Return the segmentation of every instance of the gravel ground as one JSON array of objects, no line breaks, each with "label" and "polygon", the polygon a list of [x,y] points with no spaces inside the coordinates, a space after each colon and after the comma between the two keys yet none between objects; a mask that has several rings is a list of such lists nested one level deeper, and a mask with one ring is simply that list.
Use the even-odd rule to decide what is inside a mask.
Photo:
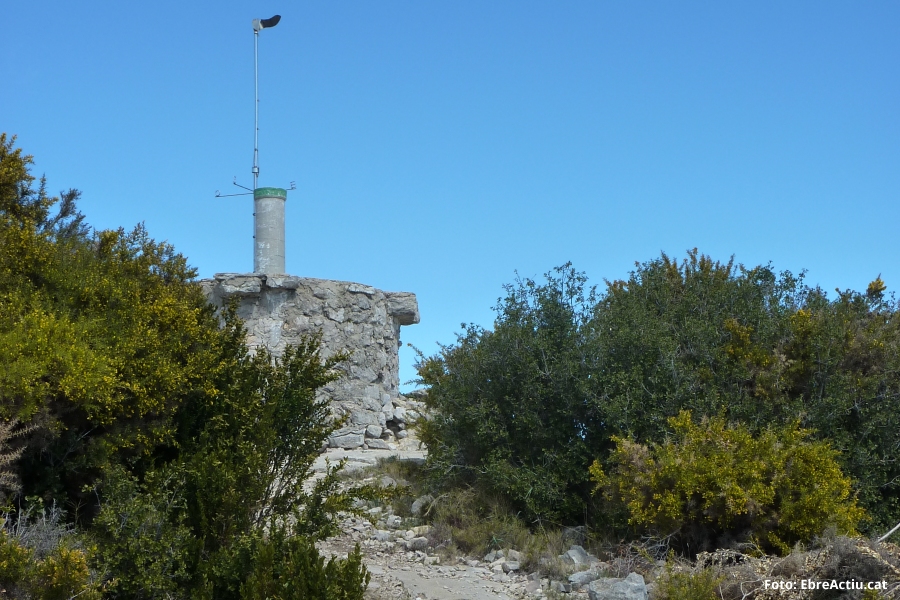
[{"label": "gravel ground", "polygon": [[[367,600],[416,599],[481,600],[546,599],[547,580],[541,581],[517,571],[504,572],[499,562],[489,563],[470,557],[457,559],[453,565],[440,564],[440,558],[429,548],[411,550],[407,541],[422,533],[398,528],[377,529],[368,519],[348,515],[342,522],[342,534],[317,544],[323,555],[345,557],[359,543],[371,580],[366,593]],[[390,450],[353,450],[331,449],[322,455],[313,467],[319,477],[328,462],[347,461],[345,471],[349,472],[376,465],[379,459],[394,457],[417,462],[424,461],[426,452],[415,438],[409,438]],[[566,594],[570,600],[586,600],[587,593],[582,591]]]}]

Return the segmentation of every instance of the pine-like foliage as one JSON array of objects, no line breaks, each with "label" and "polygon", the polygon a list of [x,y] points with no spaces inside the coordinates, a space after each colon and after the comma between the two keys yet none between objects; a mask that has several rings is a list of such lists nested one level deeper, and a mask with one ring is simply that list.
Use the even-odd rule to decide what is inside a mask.
[{"label": "pine-like foliage", "polygon": [[15,494],[21,490],[21,484],[18,473],[14,466],[25,450],[24,445],[16,448],[12,446],[14,440],[25,436],[33,431],[34,427],[19,427],[20,423],[16,418],[5,421],[0,420],[0,500],[4,494]]}]

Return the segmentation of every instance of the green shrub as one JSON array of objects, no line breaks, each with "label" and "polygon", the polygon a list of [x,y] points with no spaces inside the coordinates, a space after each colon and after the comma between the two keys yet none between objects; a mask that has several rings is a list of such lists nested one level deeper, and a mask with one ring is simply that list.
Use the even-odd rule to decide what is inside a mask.
[{"label": "green shrub", "polygon": [[724,578],[710,569],[704,569],[696,572],[686,571],[675,571],[669,562],[667,564],[666,573],[657,580],[657,591],[655,596],[656,600],[720,600],[721,596],[719,589],[719,585]]},{"label": "green shrub", "polygon": [[332,558],[326,563],[324,557],[320,556],[311,540],[299,536],[287,537],[281,532],[275,532],[267,539],[257,539],[253,560],[252,572],[241,588],[241,600],[361,600],[370,578],[363,564],[359,544],[344,561]]},{"label": "green shrub", "polygon": [[20,597],[38,600],[65,600],[75,597],[91,600],[99,600],[101,596],[101,587],[89,568],[89,551],[72,546],[69,539],[61,540],[45,557],[38,556],[34,549],[21,544],[4,530],[0,530],[0,589],[4,589],[8,597]]},{"label": "green shrub", "polygon": [[34,560],[34,552],[20,544],[8,535],[6,531],[0,531],[0,586],[7,588],[23,585],[26,581],[28,575],[33,567]]},{"label": "green shrub", "polygon": [[[775,271],[770,264],[748,268],[734,262],[717,262],[693,249],[683,261],[665,255],[638,265],[625,280],[611,282],[596,308],[592,324],[599,368],[591,373],[599,410],[612,435],[629,436],[641,443],[662,442],[667,434],[667,419],[689,409],[696,418],[722,416],[731,422],[742,422],[755,436],[771,425],[786,425],[796,421],[840,452],[840,466],[853,480],[860,503],[873,518],[864,525],[871,531],[884,531],[900,520],[900,463],[894,459],[900,439],[900,412],[895,409],[900,388],[900,323],[897,299],[885,293],[885,283],[878,277],[862,292],[841,290],[831,296],[823,289],[806,285],[801,275]],[[596,448],[595,457],[605,457],[606,448]]]},{"label": "green shrub", "polygon": [[122,468],[112,470],[106,475],[103,486],[103,508],[92,524],[89,534],[98,548],[97,561],[115,583],[114,592],[118,598],[179,597],[179,590],[189,586],[196,567],[197,542],[186,525],[185,500],[183,496],[184,474],[171,466],[166,473],[151,473],[142,486]]},{"label": "green shrub", "polygon": [[336,466],[309,489],[304,486],[319,450],[336,425],[329,419],[328,400],[317,398],[316,390],[336,377],[334,365],[345,357],[341,354],[323,360],[319,355],[319,337],[307,338],[275,360],[266,350],[250,353],[244,344],[244,329],[229,310],[225,317],[220,375],[214,383],[219,392],[215,403],[202,398],[184,405],[177,415],[179,447],[175,459],[147,471],[142,481],[124,469],[110,469],[98,491],[104,504],[90,531],[99,547],[102,567],[118,582],[116,593],[119,598],[182,596],[235,600],[253,592],[251,580],[285,588],[286,582],[302,591],[305,580],[319,581],[323,573],[342,577],[340,586],[325,587],[310,598],[353,599],[358,581],[365,577],[365,568],[349,559],[322,565],[313,542],[337,532],[337,514],[351,509],[354,498],[376,499],[377,491],[364,485],[340,491]]},{"label": "green shrub", "polygon": [[26,451],[15,463],[0,468],[9,474],[0,477],[22,488],[23,493],[87,508],[96,498],[86,492],[109,465],[124,464],[138,471],[161,446],[173,443],[175,412],[189,399],[201,395],[212,401],[216,394],[211,380],[221,334],[215,312],[194,280],[196,273],[170,245],[152,240],[144,228],[90,232],[74,206],[79,194],[75,189],[50,198],[42,180],[37,186],[29,168],[34,160],[13,147],[15,141],[0,132],[0,420],[18,419],[28,432],[23,440]]},{"label": "green shrub", "polygon": [[807,542],[831,526],[841,533],[853,533],[864,514],[851,494],[850,480],[841,473],[836,454],[827,443],[809,440],[810,432],[792,426],[769,428],[754,438],[745,426],[727,427],[723,418],[711,417],[696,425],[685,411],[668,421],[674,430],[673,437],[662,443],[645,446],[623,438],[616,438],[616,448],[610,459],[612,474],[607,477],[597,461],[591,468],[592,477],[611,499],[627,506],[631,525],[652,529],[660,535],[675,534],[685,546],[695,553],[727,540],[756,543],[762,550],[786,553],[796,542]]}]

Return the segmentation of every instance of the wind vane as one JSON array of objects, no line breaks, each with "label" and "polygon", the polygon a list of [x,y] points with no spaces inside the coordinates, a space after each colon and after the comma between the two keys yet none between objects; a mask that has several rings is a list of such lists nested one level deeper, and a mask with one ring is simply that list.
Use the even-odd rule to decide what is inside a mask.
[{"label": "wind vane", "polygon": [[[254,273],[275,274],[285,274],[285,234],[284,215],[287,190],[282,188],[266,187],[258,187],[259,166],[258,161],[259,107],[258,80],[258,46],[259,32],[263,29],[275,27],[281,20],[280,14],[267,19],[253,19],[252,24],[254,35],[254,73],[255,107],[254,149],[252,170],[253,180],[253,190],[238,184],[235,177],[233,185],[249,191],[244,193],[232,194],[222,194],[216,191],[216,198],[254,194]],[[296,189],[295,182],[291,182],[290,190]]]}]

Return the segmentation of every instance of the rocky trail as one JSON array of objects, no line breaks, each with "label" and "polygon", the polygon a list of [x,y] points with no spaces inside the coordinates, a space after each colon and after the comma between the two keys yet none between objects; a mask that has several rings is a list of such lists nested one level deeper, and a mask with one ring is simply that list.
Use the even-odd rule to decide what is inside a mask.
[{"label": "rocky trail", "polygon": [[[579,546],[573,546],[564,558],[577,568],[584,569],[569,577],[567,581],[554,581],[520,570],[520,557],[515,550],[493,552],[484,557],[458,557],[450,564],[443,564],[429,540],[430,527],[426,525],[407,528],[408,523],[380,507],[369,508],[369,519],[349,515],[343,520],[341,534],[317,544],[324,556],[345,557],[359,543],[371,580],[365,596],[369,600],[417,599],[424,600],[504,600],[521,599],[542,600],[563,595],[572,600],[647,600],[647,589],[641,576],[633,573],[627,578],[602,578],[609,566],[588,554]],[[375,466],[379,460],[393,458],[402,461],[424,462],[426,452],[416,438],[412,435],[386,449],[347,449],[332,448],[321,455],[314,466],[317,476],[322,476],[327,464],[345,460],[345,473]]]},{"label": "rocky trail", "polygon": [[[392,514],[390,508],[375,506],[367,509],[368,518],[347,515],[341,524],[342,533],[317,544],[324,556],[346,557],[358,543],[371,577],[365,598],[371,600],[646,600],[655,598],[656,581],[645,582],[643,576],[631,570],[637,563],[625,558],[615,558],[610,565],[587,553],[580,545],[573,545],[559,558],[570,574],[553,579],[523,569],[520,554],[514,550],[492,552],[483,557],[456,557],[442,561],[428,525],[414,525],[415,521]],[[900,598],[900,548],[892,544],[880,544],[859,538],[838,538],[823,546],[784,557],[751,557],[728,549],[697,555],[696,568],[715,567],[722,576],[718,587],[723,597],[762,600],[808,600],[820,597],[817,593],[798,589],[765,589],[765,580],[775,581],[886,580],[889,584],[881,590],[880,598]],[[347,461],[344,469],[351,472],[378,465],[379,460],[390,458],[421,463],[427,454],[413,434],[387,449],[331,449],[321,455],[314,468],[321,475],[328,462]],[[641,564],[639,570],[653,580],[665,571],[662,561]],[[845,595],[827,596],[841,599],[860,598],[861,592],[849,592]],[[371,474],[371,478],[389,484],[384,474]],[[682,565],[675,570],[692,569],[691,565]],[[422,510],[413,503],[412,513]]]}]

